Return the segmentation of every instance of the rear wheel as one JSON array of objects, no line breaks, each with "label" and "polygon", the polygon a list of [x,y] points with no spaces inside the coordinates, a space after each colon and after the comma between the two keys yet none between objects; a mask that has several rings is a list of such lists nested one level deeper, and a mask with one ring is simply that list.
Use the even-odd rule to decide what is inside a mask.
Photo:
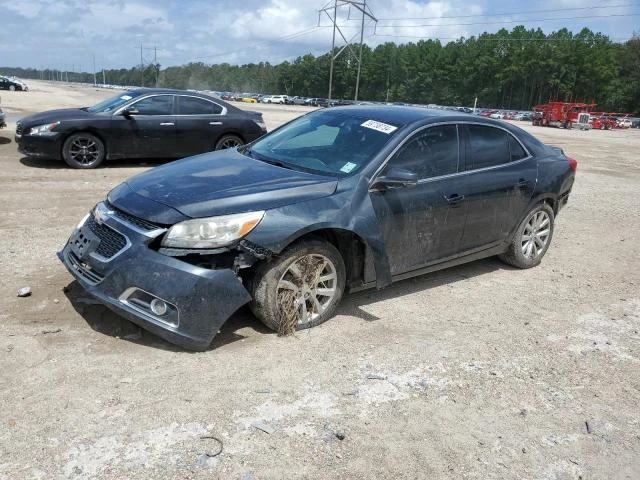
[{"label": "rear wheel", "polygon": [[224,149],[233,148],[243,145],[243,141],[238,137],[234,135],[225,135],[219,139],[215,146],[215,150],[220,150]]},{"label": "rear wheel", "polygon": [[96,136],[86,132],[81,132],[70,135],[64,143],[62,150],[62,155],[65,161],[70,167],[80,169],[89,169],[98,167],[104,159],[105,155],[105,147],[101,140]]},{"label": "rear wheel", "polygon": [[13,85],[10,85],[9,88],[10,91],[15,91],[16,89],[17,88]]},{"label": "rear wheel", "polygon": [[554,227],[554,213],[550,206],[545,203],[541,203],[534,207],[526,216],[517,229],[506,252],[500,256],[500,259],[513,266],[524,269],[533,267],[539,264],[549,247],[552,238]]},{"label": "rear wheel", "polygon": [[282,335],[321,324],[331,317],[342,297],[345,284],[345,268],[343,259],[339,252],[333,245],[317,239],[312,239],[294,245],[286,249],[282,254],[258,267],[249,283],[249,288],[253,299],[250,305],[251,310],[266,326]]}]

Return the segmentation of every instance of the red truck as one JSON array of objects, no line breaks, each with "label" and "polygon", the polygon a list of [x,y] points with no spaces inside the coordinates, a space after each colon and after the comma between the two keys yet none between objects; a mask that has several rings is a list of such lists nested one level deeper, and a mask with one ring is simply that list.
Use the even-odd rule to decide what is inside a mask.
[{"label": "red truck", "polygon": [[532,121],[534,126],[548,126],[568,128],[590,129],[591,111],[597,105],[594,103],[560,102],[549,102],[547,103],[534,106],[533,111],[533,117]]}]

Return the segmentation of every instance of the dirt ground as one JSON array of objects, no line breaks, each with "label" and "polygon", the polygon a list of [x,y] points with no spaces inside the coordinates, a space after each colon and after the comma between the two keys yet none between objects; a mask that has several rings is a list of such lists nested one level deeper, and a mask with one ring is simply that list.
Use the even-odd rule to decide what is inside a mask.
[{"label": "dirt ground", "polygon": [[[16,118],[43,109],[88,105],[115,92],[30,81],[31,92],[1,92],[10,127],[0,132],[0,296],[4,306],[0,312],[0,479],[269,479],[273,478],[426,479],[640,479],[640,130],[583,132],[523,126],[548,143],[559,146],[579,161],[577,180],[568,205],[559,215],[551,248],[540,267],[520,272],[491,258],[399,283],[380,291],[368,291],[344,297],[336,317],[318,328],[283,339],[268,331],[244,308],[225,324],[207,353],[187,353],[129,324],[89,300],[55,256],[80,218],[116,184],[156,163],[117,162],[95,171],[73,171],[60,162],[22,158],[12,138]],[[270,129],[305,110],[297,107],[250,105],[263,112]],[[30,285],[33,295],[18,299],[18,289]]]}]

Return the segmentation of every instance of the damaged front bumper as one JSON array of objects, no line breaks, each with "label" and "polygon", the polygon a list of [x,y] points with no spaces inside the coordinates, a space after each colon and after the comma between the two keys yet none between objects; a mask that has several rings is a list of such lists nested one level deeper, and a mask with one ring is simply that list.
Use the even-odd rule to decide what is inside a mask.
[{"label": "damaged front bumper", "polygon": [[134,223],[131,218],[109,209],[103,202],[91,213],[79,224],[58,256],[70,272],[89,294],[118,314],[147,330],[172,343],[191,350],[203,350],[207,348],[223,323],[240,307],[249,301],[251,297],[231,268],[214,269],[202,268],[159,253],[148,246],[165,230],[139,222]]}]

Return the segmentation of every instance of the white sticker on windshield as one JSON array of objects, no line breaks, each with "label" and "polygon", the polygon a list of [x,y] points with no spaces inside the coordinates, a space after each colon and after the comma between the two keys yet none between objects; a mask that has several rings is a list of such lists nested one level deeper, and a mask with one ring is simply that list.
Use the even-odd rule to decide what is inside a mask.
[{"label": "white sticker on windshield", "polygon": [[339,170],[345,173],[350,173],[356,166],[357,168],[357,164],[350,162],[348,162]]},{"label": "white sticker on windshield", "polygon": [[384,133],[389,134],[395,131],[398,127],[373,120],[368,120],[361,124],[361,126],[375,130]]},{"label": "white sticker on windshield", "polygon": [[134,98],[128,95],[122,95],[120,98],[123,100],[131,100],[129,99]]}]

